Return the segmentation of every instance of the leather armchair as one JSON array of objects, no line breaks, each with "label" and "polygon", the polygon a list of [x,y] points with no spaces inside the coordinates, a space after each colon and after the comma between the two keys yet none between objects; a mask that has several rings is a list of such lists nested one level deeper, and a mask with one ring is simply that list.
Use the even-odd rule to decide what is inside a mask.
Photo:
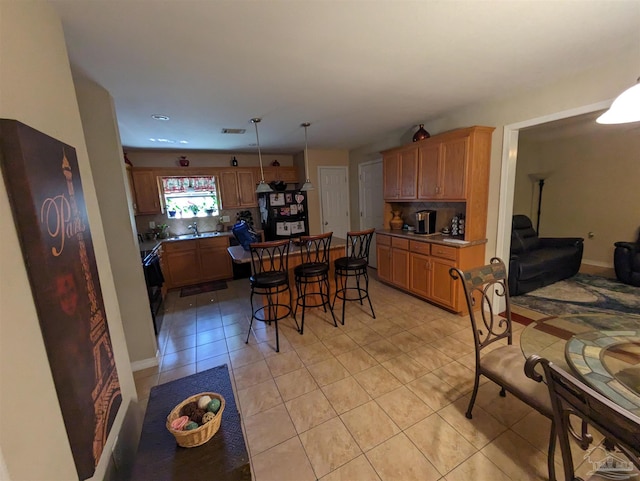
[{"label": "leather armchair", "polygon": [[615,242],[614,265],[616,276],[621,282],[634,286],[640,287],[640,234],[636,242]]},{"label": "leather armchair", "polygon": [[551,238],[540,238],[533,227],[530,219],[524,215],[513,215],[509,269],[509,289],[512,296],[520,295],[575,275],[579,270],[583,253],[583,238],[573,237]]}]

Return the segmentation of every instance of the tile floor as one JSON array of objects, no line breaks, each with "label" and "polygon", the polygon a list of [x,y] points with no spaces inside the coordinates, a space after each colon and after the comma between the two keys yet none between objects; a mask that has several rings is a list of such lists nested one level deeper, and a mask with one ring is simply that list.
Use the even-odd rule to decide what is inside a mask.
[{"label": "tile floor", "polygon": [[[174,290],[166,298],[164,323],[158,339],[161,356],[159,367],[134,373],[139,398],[144,407],[151,387],[226,363],[229,369],[242,418],[254,481],[361,480],[382,481],[535,480],[547,479],[546,454],[550,421],[513,397],[500,398],[498,387],[489,381],[481,385],[471,421],[464,416],[473,384],[474,353],[469,318],[457,316],[373,280],[369,288],[377,318],[357,303],[348,303],[345,326],[335,327],[321,308],[307,313],[304,335],[297,334],[292,318],[280,322],[280,353],[276,353],[274,327],[258,322],[245,345],[250,313],[248,279],[228,282],[229,289],[182,298]],[[557,474],[562,474],[560,453],[556,457]],[[515,324],[514,342],[518,342],[519,324]]]}]

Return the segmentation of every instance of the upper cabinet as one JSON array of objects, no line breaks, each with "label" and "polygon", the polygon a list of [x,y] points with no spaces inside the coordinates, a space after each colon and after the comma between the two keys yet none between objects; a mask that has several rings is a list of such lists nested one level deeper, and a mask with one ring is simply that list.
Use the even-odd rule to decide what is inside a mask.
[{"label": "upper cabinet", "polygon": [[410,147],[398,149],[384,153],[383,161],[384,175],[384,181],[383,188],[385,200],[416,200],[417,190],[418,158],[418,151],[411,145]]},{"label": "upper cabinet", "polygon": [[253,170],[249,169],[234,169],[232,170],[224,170],[219,172],[221,201],[222,207],[224,209],[247,207],[253,207],[257,206],[257,198],[255,193],[256,187],[256,182]]},{"label": "upper cabinet", "polygon": [[471,127],[437,135],[415,143],[383,152],[384,168],[384,200],[389,201],[468,201],[478,186],[484,183],[483,190],[487,190],[490,158],[492,127]]},{"label": "upper cabinet", "polygon": [[134,168],[131,171],[131,179],[133,187],[134,207],[135,214],[158,214],[162,213],[162,209],[160,199],[160,192],[158,184],[158,178],[153,170],[149,170]]},{"label": "upper cabinet", "polygon": [[[295,167],[283,166],[272,166],[268,167],[263,167],[264,174],[264,178],[267,183],[274,181],[283,181],[287,183],[298,183],[299,181],[297,173]],[[257,171],[256,178],[258,181],[260,178],[260,169],[258,168],[255,170]]]}]

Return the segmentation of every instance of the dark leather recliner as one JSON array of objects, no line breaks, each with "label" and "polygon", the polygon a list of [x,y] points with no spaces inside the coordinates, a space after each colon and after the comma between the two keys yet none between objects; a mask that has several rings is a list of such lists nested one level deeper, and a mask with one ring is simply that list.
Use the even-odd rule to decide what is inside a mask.
[{"label": "dark leather recliner", "polygon": [[530,219],[524,215],[513,215],[509,269],[509,289],[512,296],[523,294],[575,275],[579,270],[583,253],[583,238],[574,237],[554,238],[540,238],[533,227]]},{"label": "dark leather recliner", "polygon": [[633,286],[640,287],[640,231],[637,242],[615,242],[614,265],[616,277],[622,282]]}]

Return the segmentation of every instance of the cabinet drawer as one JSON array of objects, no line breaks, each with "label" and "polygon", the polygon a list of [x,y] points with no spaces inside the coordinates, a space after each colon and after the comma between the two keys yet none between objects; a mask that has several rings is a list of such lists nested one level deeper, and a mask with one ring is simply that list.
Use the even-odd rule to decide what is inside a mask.
[{"label": "cabinet drawer", "polygon": [[392,239],[392,247],[405,250],[409,250],[409,241],[410,240],[394,237]]},{"label": "cabinet drawer", "polygon": [[453,247],[445,246],[435,244],[432,245],[431,254],[432,256],[439,257],[452,260],[457,260],[457,249]]},{"label": "cabinet drawer", "polygon": [[381,245],[390,246],[391,244],[391,237],[387,235],[385,235],[377,234],[376,241],[377,241],[377,245]]},{"label": "cabinet drawer", "polygon": [[163,250],[167,253],[194,250],[197,248],[197,241],[193,240],[181,240],[175,241],[163,242]]},{"label": "cabinet drawer", "polygon": [[219,237],[213,237],[201,239],[197,239],[200,247],[228,247],[229,243],[229,236],[221,236]]},{"label": "cabinet drawer", "polygon": [[430,253],[430,244],[428,243],[414,241],[410,241],[410,248],[411,252],[420,253],[420,254],[429,255]]}]

